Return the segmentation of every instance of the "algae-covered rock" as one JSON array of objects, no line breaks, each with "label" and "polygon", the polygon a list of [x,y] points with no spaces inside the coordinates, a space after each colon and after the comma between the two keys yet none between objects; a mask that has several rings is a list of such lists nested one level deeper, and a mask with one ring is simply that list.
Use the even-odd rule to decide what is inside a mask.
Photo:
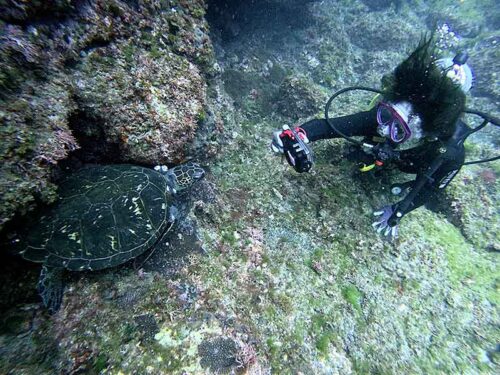
[{"label": "algae-covered rock", "polygon": [[221,110],[225,105],[217,78],[218,70],[205,18],[205,1],[110,1],[92,0],[87,2],[60,0],[24,2],[6,0],[1,3],[0,46],[0,115],[3,124],[2,130],[0,189],[0,229],[17,214],[22,214],[33,207],[35,199],[48,204],[55,198],[55,189],[50,176],[61,161],[72,155],[84,162],[175,163],[187,158],[211,157],[218,151],[217,136],[222,130]]},{"label": "algae-covered rock", "polygon": [[397,50],[404,46],[412,45],[419,36],[419,31],[414,28],[410,23],[404,22],[391,22],[397,15],[393,12],[389,12],[382,14],[372,12],[365,15],[352,18],[347,26],[348,32],[351,42],[367,51],[386,51]]},{"label": "algae-covered rock", "polygon": [[497,47],[500,42],[500,34],[497,33],[496,35],[492,35],[480,41],[474,45],[474,53],[481,57],[472,57],[470,62],[474,70],[475,76],[475,81],[473,91],[476,95],[487,97],[496,101],[500,100],[500,77],[499,73],[500,69],[500,49]]},{"label": "algae-covered rock", "polygon": [[295,120],[315,114],[319,111],[324,101],[324,95],[322,95],[321,89],[311,81],[304,77],[298,76],[289,76],[284,79],[279,88],[277,102],[278,110],[285,116]]},{"label": "algae-covered rock", "polygon": [[61,17],[73,9],[73,3],[77,2],[73,0],[38,0],[26,1],[4,0],[0,2],[0,19],[10,22],[23,22],[30,18],[41,19],[48,17]]},{"label": "algae-covered rock", "polygon": [[236,365],[237,346],[233,339],[220,337],[210,340],[203,341],[198,347],[198,353],[201,358],[200,362],[203,368],[207,368],[214,372],[218,373],[223,372],[221,373],[228,372],[231,368],[231,367]]},{"label": "algae-covered rock", "polygon": [[55,199],[55,187],[50,181],[50,167],[66,157],[68,153],[76,149],[78,145],[68,126],[68,117],[74,106],[64,81],[55,79],[51,82],[31,86],[9,101],[0,101],[0,116],[2,124],[0,131],[2,141],[0,147],[0,228],[13,217],[14,213],[25,211],[37,198],[48,203]]},{"label": "algae-covered rock", "polygon": [[362,0],[370,10],[377,11],[384,10],[388,8],[393,4],[398,7],[401,5],[402,0]]},{"label": "algae-covered rock", "polygon": [[198,67],[181,56],[168,52],[153,57],[149,52],[139,51],[130,57],[130,64],[125,63],[127,56],[121,51],[126,50],[127,45],[122,45],[114,51],[107,51],[91,53],[83,64],[82,71],[76,73],[74,77],[80,108],[91,118],[98,119],[104,132],[107,142],[119,145],[121,159],[149,164],[179,162],[185,158],[185,147],[194,137],[200,117],[205,111],[207,103],[205,82]]}]

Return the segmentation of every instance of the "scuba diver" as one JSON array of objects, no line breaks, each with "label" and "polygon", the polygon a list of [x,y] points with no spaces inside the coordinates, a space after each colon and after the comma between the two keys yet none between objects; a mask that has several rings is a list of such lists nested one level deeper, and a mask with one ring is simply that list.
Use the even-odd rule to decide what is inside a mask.
[{"label": "scuba diver", "polygon": [[[357,158],[363,165],[360,171],[366,171],[392,164],[405,173],[416,174],[415,180],[392,186],[391,193],[398,195],[407,192],[406,196],[396,204],[387,205],[374,212],[375,220],[372,225],[376,231],[392,239],[398,238],[399,222],[405,215],[429,201],[436,194],[446,188],[464,165],[495,160],[500,156],[466,163],[464,142],[467,137],[490,123],[499,126],[499,120],[482,112],[466,109],[466,92],[471,88],[473,79],[471,70],[467,64],[467,53],[459,53],[453,58],[436,59],[433,37],[423,39],[409,57],[397,66],[393,72],[382,79],[382,90],[363,87],[349,87],[336,92],[326,104],[325,119],[314,119],[294,128],[285,125],[282,130],[274,132],[271,148],[276,154],[283,155],[291,166],[299,173],[310,171],[314,161],[309,143],[324,139],[343,137],[354,145],[352,152],[348,155],[348,159]],[[377,104],[370,110],[331,119],[328,114],[332,102],[338,95],[351,90],[362,90],[377,93]],[[469,127],[461,118],[465,112],[482,117],[483,122],[475,128]],[[363,137],[362,141],[352,138],[354,135]]]}]

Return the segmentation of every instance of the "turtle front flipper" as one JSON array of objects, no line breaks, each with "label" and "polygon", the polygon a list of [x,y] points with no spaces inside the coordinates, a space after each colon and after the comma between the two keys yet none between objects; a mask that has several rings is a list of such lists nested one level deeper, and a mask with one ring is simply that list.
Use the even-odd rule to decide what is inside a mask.
[{"label": "turtle front flipper", "polygon": [[42,299],[44,305],[48,310],[51,315],[58,311],[61,305],[64,289],[63,274],[64,270],[62,268],[58,268],[43,266],[39,278],[37,289]]}]

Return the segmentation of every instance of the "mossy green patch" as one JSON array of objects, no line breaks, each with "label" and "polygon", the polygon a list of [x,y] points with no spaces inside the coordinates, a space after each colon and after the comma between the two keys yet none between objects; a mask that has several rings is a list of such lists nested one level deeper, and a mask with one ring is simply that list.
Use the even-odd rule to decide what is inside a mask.
[{"label": "mossy green patch", "polygon": [[500,303],[500,297],[497,290],[500,277],[500,271],[495,267],[495,263],[490,260],[491,255],[484,251],[480,253],[473,248],[465,239],[457,228],[444,220],[431,220],[424,224],[424,228],[426,235],[430,241],[437,243],[445,249],[448,263],[448,274],[450,280],[456,288],[461,288],[465,285],[472,290],[488,298],[491,302],[496,304]]},{"label": "mossy green patch", "polygon": [[361,303],[363,298],[363,294],[362,293],[356,286],[349,284],[342,289],[342,295],[347,302],[359,313],[361,312]]},{"label": "mossy green patch", "polygon": [[328,354],[330,342],[331,344],[334,340],[336,336],[329,332],[326,333],[322,334],[316,341],[316,347],[322,354],[326,356]]},{"label": "mossy green patch", "polygon": [[100,373],[104,371],[108,365],[108,359],[106,355],[104,354],[100,354],[94,359],[93,369],[96,373]]}]

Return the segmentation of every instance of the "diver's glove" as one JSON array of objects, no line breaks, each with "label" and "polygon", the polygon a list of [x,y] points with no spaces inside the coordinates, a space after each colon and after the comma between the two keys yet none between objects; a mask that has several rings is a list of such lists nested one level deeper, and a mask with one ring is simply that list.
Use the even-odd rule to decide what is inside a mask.
[{"label": "diver's glove", "polygon": [[273,134],[273,139],[271,145],[271,150],[277,154],[281,154],[284,155],[289,165],[291,165],[296,171],[300,173],[309,171],[313,164],[313,155],[312,151],[307,144],[310,143],[306,133],[303,128],[298,127],[292,129],[285,125],[282,131],[275,131]]},{"label": "diver's glove", "polygon": [[392,205],[382,207],[379,211],[375,211],[373,215],[377,217],[373,223],[372,222],[372,227],[379,233],[385,236],[390,240],[394,240],[398,238],[399,224],[399,219],[396,219],[395,216],[394,209]]}]

